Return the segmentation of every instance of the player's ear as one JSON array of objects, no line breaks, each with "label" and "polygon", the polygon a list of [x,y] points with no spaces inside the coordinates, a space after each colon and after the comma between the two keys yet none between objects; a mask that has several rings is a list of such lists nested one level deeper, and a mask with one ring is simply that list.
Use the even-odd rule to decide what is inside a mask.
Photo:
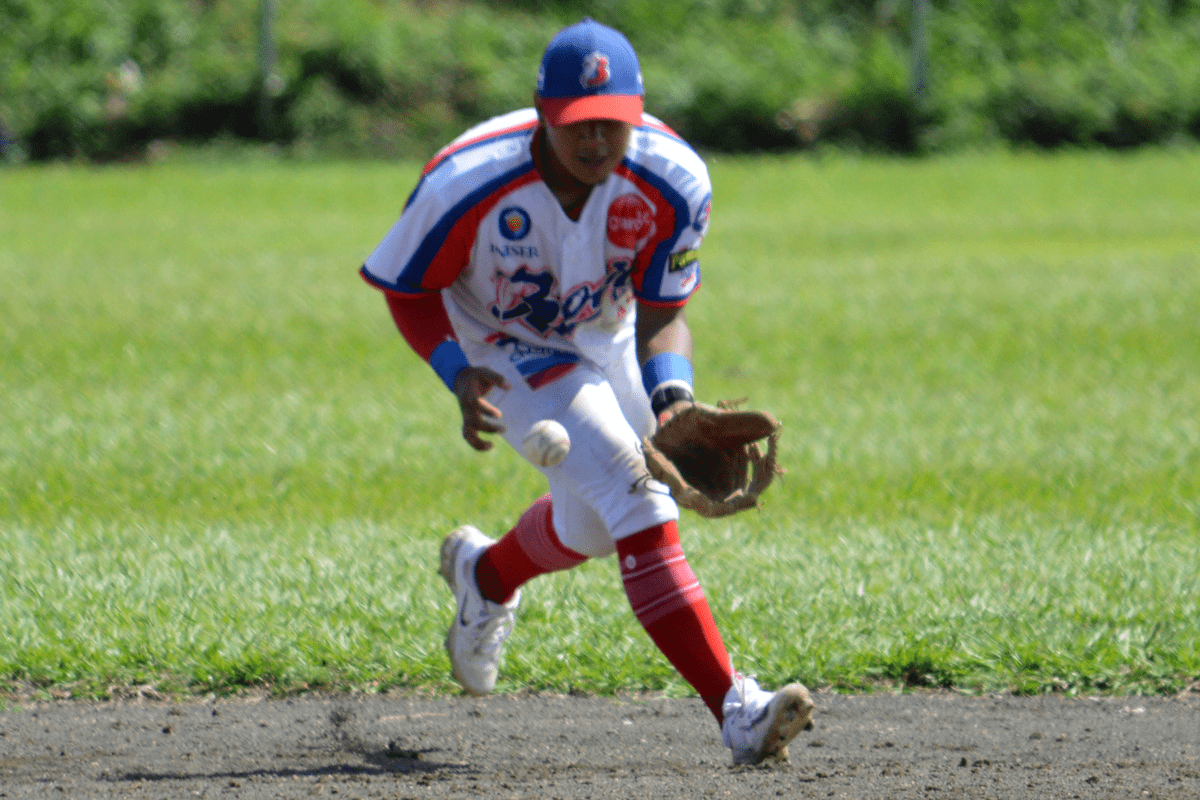
[{"label": "player's ear", "polygon": [[544,127],[546,124],[545,117],[543,111],[541,99],[536,91],[533,93],[534,107],[538,115],[539,125]]}]

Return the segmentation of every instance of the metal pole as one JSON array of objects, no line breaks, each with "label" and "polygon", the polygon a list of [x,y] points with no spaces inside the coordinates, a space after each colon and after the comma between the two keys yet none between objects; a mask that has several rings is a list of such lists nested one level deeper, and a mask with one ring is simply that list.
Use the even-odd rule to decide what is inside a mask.
[{"label": "metal pole", "polygon": [[279,93],[280,78],[276,73],[276,54],[273,29],[274,9],[274,0],[261,0],[259,22],[259,99],[260,135],[264,138],[271,139],[275,136],[274,99]]},{"label": "metal pole", "polygon": [[927,0],[913,0],[913,15],[911,41],[911,89],[913,97],[917,104],[923,103],[927,96],[929,84],[927,17],[929,4]]}]

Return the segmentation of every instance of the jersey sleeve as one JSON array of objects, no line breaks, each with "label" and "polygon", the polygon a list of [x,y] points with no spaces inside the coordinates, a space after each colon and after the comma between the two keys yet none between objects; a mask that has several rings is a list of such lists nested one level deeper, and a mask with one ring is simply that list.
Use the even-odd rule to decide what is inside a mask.
[{"label": "jersey sleeve", "polygon": [[654,204],[654,235],[639,250],[635,256],[632,273],[634,293],[639,302],[654,306],[669,307],[682,306],[699,287],[701,278],[698,250],[707,231],[712,194],[707,172],[699,158],[690,149],[686,150],[694,157],[691,164],[675,165],[664,173],[631,165],[627,175]]},{"label": "jersey sleeve", "polygon": [[480,223],[505,194],[539,179],[531,160],[476,183],[461,180],[441,185],[425,176],[400,218],[362,267],[363,278],[377,287],[396,294],[411,296],[448,288],[469,263]]},{"label": "jersey sleeve", "polygon": [[413,296],[448,288],[468,265],[482,219],[506,191],[537,178],[526,143],[536,124],[536,113],[530,109],[493,119],[471,130],[441,151],[427,164],[399,219],[361,268],[362,276],[376,287],[395,294]]},{"label": "jersey sleeve", "polygon": [[453,208],[447,208],[443,198],[423,179],[411,197],[403,213],[363,265],[360,273],[369,283],[391,294],[409,297],[438,291],[450,285],[468,262],[471,240],[460,227],[455,238],[451,234],[459,217]]}]

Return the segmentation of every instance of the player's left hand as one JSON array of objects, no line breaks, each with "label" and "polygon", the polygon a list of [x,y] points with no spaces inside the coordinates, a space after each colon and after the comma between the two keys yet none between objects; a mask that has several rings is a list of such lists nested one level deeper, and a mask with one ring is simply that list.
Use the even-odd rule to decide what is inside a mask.
[{"label": "player's left hand", "polygon": [[[659,430],[654,435],[643,439],[643,451],[650,475],[669,486],[676,503],[705,517],[721,517],[759,506],[759,497],[782,470],[777,463],[777,446],[780,424],[770,413],[754,410],[737,410],[737,403],[721,403],[716,407],[690,401],[678,401],[659,414]],[[767,451],[763,453],[758,443],[766,439]]]},{"label": "player's left hand", "polygon": [[475,450],[486,451],[493,447],[493,442],[483,438],[480,433],[502,433],[506,430],[501,421],[502,412],[484,397],[493,388],[508,390],[511,386],[501,374],[485,367],[467,366],[460,371],[455,382],[455,393],[459,403],[463,421],[462,436]]}]

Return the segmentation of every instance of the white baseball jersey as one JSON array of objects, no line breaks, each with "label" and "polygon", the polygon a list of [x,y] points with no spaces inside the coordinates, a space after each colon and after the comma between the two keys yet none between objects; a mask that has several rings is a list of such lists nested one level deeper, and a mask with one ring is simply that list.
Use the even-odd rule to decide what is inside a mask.
[{"label": "white baseball jersey", "polygon": [[603,184],[593,189],[577,221],[569,218],[534,166],[530,146],[538,124],[535,110],[524,109],[489,120],[466,132],[431,159],[397,222],[365,263],[362,276],[381,289],[410,296],[439,290],[459,338],[511,348],[512,361],[532,388],[552,380],[584,358],[605,367],[633,332],[633,299],[655,306],[683,305],[701,282],[697,250],[707,230],[712,186],[701,158],[663,123],[647,114],[632,135],[624,159]]}]

